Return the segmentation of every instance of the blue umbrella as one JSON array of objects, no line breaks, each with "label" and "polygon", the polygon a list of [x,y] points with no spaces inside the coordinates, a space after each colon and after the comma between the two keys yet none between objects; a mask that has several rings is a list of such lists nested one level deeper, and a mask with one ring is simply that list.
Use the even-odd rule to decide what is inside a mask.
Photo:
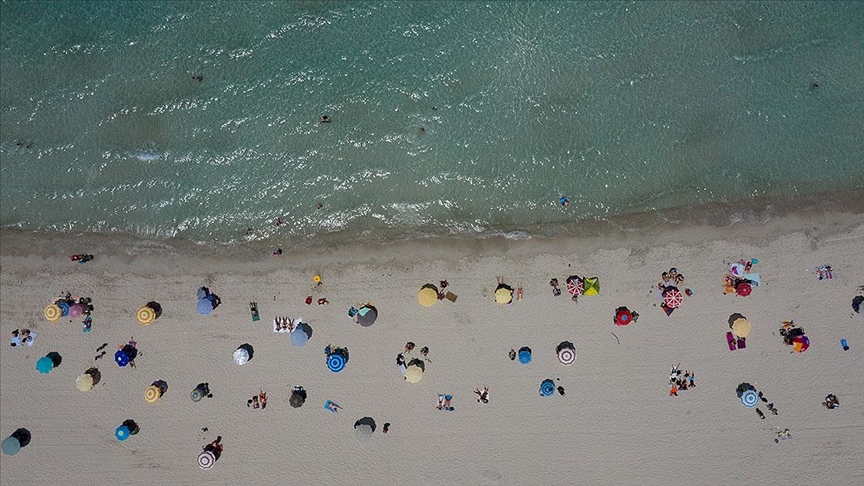
[{"label": "blue umbrella", "polygon": [[211,301],[206,298],[198,300],[197,306],[197,310],[200,315],[207,315],[213,310],[213,306]]},{"label": "blue umbrella", "polygon": [[121,367],[125,367],[129,362],[129,356],[121,350],[119,350],[115,353],[114,358],[116,363]]},{"label": "blue umbrella", "polygon": [[553,395],[555,391],[555,386],[553,380],[549,379],[545,379],[541,384],[539,392],[540,392],[540,395],[545,397]]},{"label": "blue umbrella", "polygon": [[310,331],[307,335],[307,330],[306,330],[309,326],[305,324],[300,324],[294,330],[291,334],[290,339],[292,345],[296,347],[303,347],[308,341],[311,333],[311,329],[308,330]]},{"label": "blue umbrella", "polygon": [[115,429],[115,437],[120,441],[124,441],[128,438],[130,434],[130,430],[127,426],[121,425]]},{"label": "blue umbrella", "polygon": [[742,393],[740,398],[743,405],[748,408],[754,408],[758,404],[760,399],[756,390],[748,389]]},{"label": "blue umbrella", "polygon": [[531,362],[532,356],[531,348],[524,347],[519,350],[518,356],[519,362],[523,364],[527,364]]},{"label": "blue umbrella", "polygon": [[344,357],[340,354],[330,354],[327,359],[327,365],[330,370],[335,373],[341,372],[344,367],[346,362]]},{"label": "blue umbrella", "polygon": [[36,368],[40,373],[45,374],[49,373],[54,367],[54,364],[50,357],[44,356],[38,360],[36,364]]},{"label": "blue umbrella", "polygon": [[2,441],[2,453],[9,455],[14,455],[18,453],[21,447],[19,440],[13,436],[9,436]]},{"label": "blue umbrella", "polygon": [[56,305],[61,309],[61,314],[63,317],[68,316],[69,312],[70,306],[66,301],[63,301]]}]

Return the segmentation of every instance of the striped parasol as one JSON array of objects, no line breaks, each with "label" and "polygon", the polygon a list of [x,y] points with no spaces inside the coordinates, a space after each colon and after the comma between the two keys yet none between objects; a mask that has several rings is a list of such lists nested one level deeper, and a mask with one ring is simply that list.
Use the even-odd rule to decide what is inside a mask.
[{"label": "striped parasol", "polygon": [[674,287],[669,287],[664,293],[664,301],[667,307],[676,308],[680,306],[683,301],[683,296],[679,290]]},{"label": "striped parasol", "polygon": [[136,311],[136,317],[139,323],[146,326],[151,324],[155,321],[156,317],[156,312],[151,308],[147,306],[143,306]]},{"label": "striped parasol", "polygon": [[193,402],[200,402],[204,395],[200,388],[196,388],[191,392],[190,397]]},{"label": "striped parasol", "polygon": [[550,379],[546,379],[541,383],[540,390],[540,395],[545,397],[553,395],[555,391],[555,387],[554,382]]},{"label": "striped parasol", "polygon": [[156,386],[152,385],[146,389],[145,394],[145,401],[148,403],[153,403],[157,401],[161,396],[161,390]]},{"label": "striped parasol", "polygon": [[214,454],[210,451],[204,451],[198,455],[198,466],[202,469],[209,469],[216,463],[216,458]]},{"label": "striped parasol", "polygon": [[44,311],[44,315],[47,321],[51,322],[55,322],[60,319],[62,315],[62,311],[57,305],[51,304],[46,307]]},{"label": "striped parasol", "polygon": [[335,353],[327,356],[327,365],[330,370],[335,373],[339,373],[344,369],[346,361],[344,357],[340,354]]},{"label": "striped parasol", "polygon": [[759,402],[759,397],[757,392],[752,389],[748,389],[743,392],[740,398],[743,405],[748,408],[754,408]]},{"label": "striped parasol", "polygon": [[566,279],[566,288],[569,293],[574,296],[580,295],[583,291],[584,285],[582,278],[576,275],[572,275]]},{"label": "striped parasol", "polygon": [[575,361],[576,357],[576,353],[572,343],[566,342],[562,342],[558,348],[558,358],[561,363],[565,365],[571,365]]}]

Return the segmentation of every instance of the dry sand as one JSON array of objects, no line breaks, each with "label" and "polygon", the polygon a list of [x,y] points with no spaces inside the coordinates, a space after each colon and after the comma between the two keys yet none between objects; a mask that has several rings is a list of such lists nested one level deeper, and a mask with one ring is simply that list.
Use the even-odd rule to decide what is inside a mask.
[{"label": "dry sand", "polygon": [[[0,436],[22,426],[33,432],[32,443],[15,456],[0,456],[1,484],[323,484],[382,485],[410,484],[501,485],[590,484],[864,484],[864,315],[853,314],[849,303],[864,280],[864,222],[860,215],[818,214],[726,228],[680,228],[658,235],[633,234],[603,239],[444,242],[426,241],[255,259],[199,256],[163,242],[110,247],[106,239],[82,236],[59,239],[3,232],[0,282],[0,319],[3,337],[19,326],[35,329],[39,336],[33,348],[0,347]],[[67,291],[94,299],[93,332],[84,335],[79,322],[46,323],[43,307]],[[758,257],[763,283],[747,298],[720,294],[724,260]],[[676,265],[694,293],[671,318],[662,313],[652,289],[660,273]],[[565,279],[570,273],[601,277],[601,295],[583,297],[578,304],[551,294],[549,278]],[[424,380],[414,385],[404,382],[394,363],[407,340],[431,349]],[[734,389],[742,381],[751,382],[776,404],[780,414],[761,420],[737,400]],[[290,347],[288,334],[273,334],[270,321],[276,315],[303,316],[315,332],[305,348]],[[742,312],[754,325],[746,350],[730,352],[724,339],[729,314]],[[447,278],[459,300],[421,309],[415,295],[423,284]],[[805,329],[813,345],[804,354],[792,354],[778,334],[781,321],[792,318]],[[225,452],[213,469],[202,471],[196,465],[204,426],[210,440],[222,434]],[[103,382],[86,394],[75,389],[75,378],[94,363],[95,348],[107,341],[109,354],[98,362]],[[677,363],[697,374],[697,387],[668,397],[668,367]],[[507,307],[494,304],[495,276],[525,287],[525,299]],[[361,329],[346,316],[349,306],[371,300],[381,312],[376,325]],[[136,369],[118,368],[110,354],[133,335],[141,352]],[[322,350],[328,343],[349,348],[351,358],[342,374],[328,372]],[[196,288],[207,284],[224,302],[207,318],[196,315]],[[134,311],[149,300],[161,302],[165,314],[148,328],[135,323]],[[553,349],[562,340],[575,342],[579,359],[569,368],[558,363]],[[642,314],[638,322],[622,329],[612,324],[613,309],[623,304]],[[363,416],[373,416],[379,427],[367,443],[356,440],[352,425]],[[62,366],[43,376],[34,369],[35,360],[52,350],[62,354]],[[128,417],[138,421],[142,432],[122,443],[114,439],[113,429]],[[144,389],[157,378],[168,381],[169,392],[155,404],[144,403]],[[558,379],[567,396],[540,397],[537,389],[544,378]],[[254,347],[254,358],[244,366],[233,364],[232,351],[247,341]],[[288,406],[291,386],[304,385],[310,397],[300,410]],[[509,349],[533,347],[534,361],[525,366],[507,359]],[[245,401],[262,388],[270,394],[267,410],[249,410]],[[193,404],[189,392],[206,380],[215,397]],[[834,280],[817,282],[813,268],[826,262],[835,268]],[[438,393],[454,394],[452,414],[434,409]],[[94,252],[97,259],[82,266],[69,262],[68,253]],[[479,405],[472,390],[489,385],[492,402]],[[830,411],[820,405],[827,393],[838,395],[842,407]],[[251,323],[248,301],[258,300],[263,320]],[[789,428],[793,438],[774,444],[774,427]],[[329,298],[330,306],[304,305],[306,295]],[[321,408],[328,397],[344,407],[336,415]],[[312,274],[323,275],[325,286],[313,290]],[[846,337],[852,349],[844,353],[838,341]],[[393,424],[388,435],[380,432],[385,421]]]}]

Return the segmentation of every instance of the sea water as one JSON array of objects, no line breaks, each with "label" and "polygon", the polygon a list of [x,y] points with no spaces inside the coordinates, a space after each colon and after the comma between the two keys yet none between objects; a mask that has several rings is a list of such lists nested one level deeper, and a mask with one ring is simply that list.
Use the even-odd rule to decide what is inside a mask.
[{"label": "sea water", "polygon": [[665,216],[710,207],[731,221],[743,215],[731,209],[763,201],[794,207],[800,198],[859,197],[864,189],[864,2],[598,2],[127,2],[123,1],[29,2],[0,2],[0,227],[42,231],[117,233],[225,244],[269,238],[306,239],[336,235],[340,241],[435,236],[529,235],[581,221],[612,221],[628,215],[649,214],[659,224]]}]

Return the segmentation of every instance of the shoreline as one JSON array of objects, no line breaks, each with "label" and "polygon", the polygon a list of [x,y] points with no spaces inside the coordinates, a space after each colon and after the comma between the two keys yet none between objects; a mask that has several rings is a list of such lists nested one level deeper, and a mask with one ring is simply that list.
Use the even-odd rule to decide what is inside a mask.
[{"label": "shoreline", "polygon": [[[761,224],[784,218],[807,217],[814,214],[841,214],[864,215],[864,187],[840,193],[822,193],[803,195],[783,201],[768,197],[756,197],[731,203],[710,203],[696,207],[639,212],[616,216],[608,219],[581,219],[523,226],[516,225],[486,232],[442,234],[440,230],[433,233],[407,233],[401,230],[387,229],[372,229],[358,234],[353,230],[340,230],[327,233],[305,236],[279,234],[279,229],[267,228],[265,236],[258,238],[241,237],[228,241],[197,241],[184,236],[162,237],[150,237],[121,232],[101,233],[31,230],[9,225],[0,228],[1,233],[28,235],[37,235],[41,238],[74,239],[95,239],[104,243],[115,241],[133,249],[131,253],[176,249],[191,251],[205,251],[226,255],[268,253],[280,247],[287,251],[318,251],[322,249],[337,251],[356,246],[373,246],[397,244],[415,241],[447,241],[470,246],[476,241],[521,240],[539,241],[576,235],[580,238],[618,238],[631,234],[655,235],[686,227],[727,228],[750,223]],[[578,212],[578,207],[564,210]]]}]

